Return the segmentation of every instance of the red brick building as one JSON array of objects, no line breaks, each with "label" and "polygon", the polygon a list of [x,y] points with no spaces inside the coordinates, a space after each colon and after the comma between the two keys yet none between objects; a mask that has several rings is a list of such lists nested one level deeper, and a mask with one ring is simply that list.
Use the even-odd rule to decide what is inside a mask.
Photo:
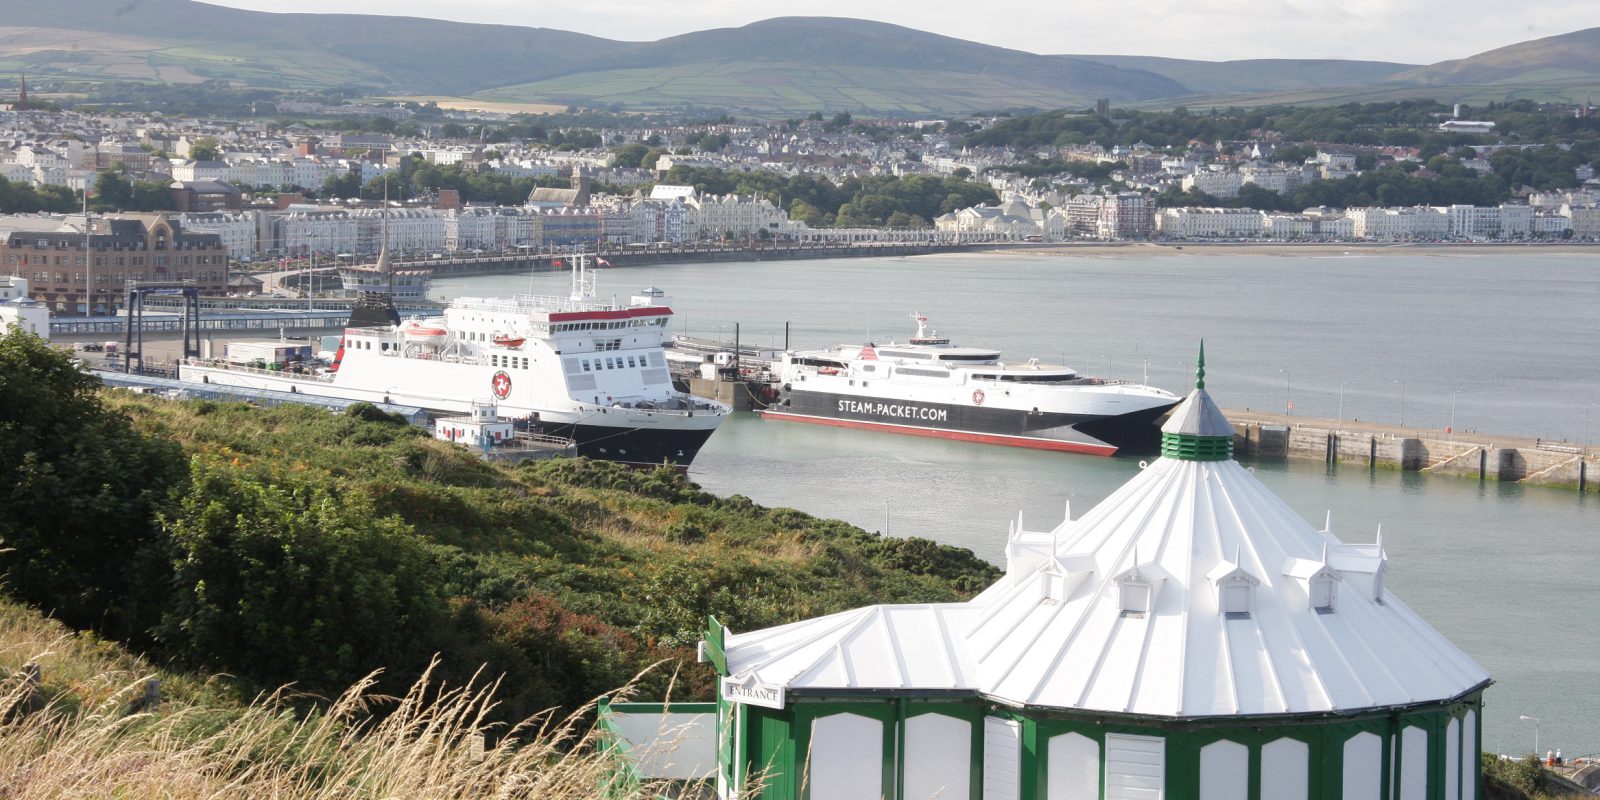
[{"label": "red brick building", "polygon": [[[92,257],[93,302],[94,314],[109,314],[122,305],[130,281],[190,281],[206,293],[225,293],[227,277],[227,252],[218,233],[185,233],[178,222],[160,215],[130,215],[94,219],[89,244]],[[8,232],[0,252],[0,275],[12,275],[28,279],[32,297],[45,303],[55,315],[84,315],[87,263],[81,217],[76,222],[54,229]]]}]

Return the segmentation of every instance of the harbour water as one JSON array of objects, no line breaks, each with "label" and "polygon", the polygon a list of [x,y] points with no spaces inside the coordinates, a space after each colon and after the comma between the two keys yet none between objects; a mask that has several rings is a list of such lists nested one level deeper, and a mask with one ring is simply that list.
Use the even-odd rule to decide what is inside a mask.
[{"label": "harbour water", "polygon": [[[1069,363],[1084,373],[1148,381],[1181,393],[1192,380],[1195,343],[1206,337],[1210,389],[1221,405],[1309,416],[1359,418],[1433,428],[1471,430],[1579,441],[1587,424],[1600,428],[1600,257],[1495,253],[1482,256],[1361,255],[1350,257],[1205,256],[1084,258],[973,255],[871,260],[688,265],[617,270],[601,274],[601,293],[623,296],[651,284],[672,295],[678,333],[730,338],[735,321],[749,344],[782,346],[785,320],[797,347],[907,338],[914,309],[959,343],[1001,347],[1011,356]],[[1485,748],[1522,753],[1532,749],[1534,728],[1522,715],[1541,719],[1541,746],[1561,746],[1569,756],[1600,752],[1600,510],[1575,492],[1319,464],[1259,463],[1256,475],[1317,527],[1331,509],[1336,533],[1348,541],[1370,541],[1381,523],[1391,560],[1390,587],[1490,671],[1499,683],[1486,694]],[[1020,512],[1034,529],[1059,520],[1069,500],[1077,517],[1138,471],[1138,459],[1082,457],[761,420],[738,414],[711,439],[690,472],[708,490],[849,521],[865,528],[968,547],[999,563],[1008,520]],[[435,296],[565,292],[565,275],[544,274],[439,280]]]}]

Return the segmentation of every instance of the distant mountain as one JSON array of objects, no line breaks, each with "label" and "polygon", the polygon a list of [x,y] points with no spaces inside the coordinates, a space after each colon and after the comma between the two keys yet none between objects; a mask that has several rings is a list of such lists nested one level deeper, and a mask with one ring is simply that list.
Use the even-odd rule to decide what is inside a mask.
[{"label": "distant mountain", "polygon": [[1576,78],[1600,78],[1600,27],[1520,43],[1492,50],[1462,59],[1446,61],[1404,72],[1393,77],[1396,81],[1426,85],[1475,85],[1512,82],[1535,83]]},{"label": "distant mountain", "polygon": [[751,111],[830,109],[920,112],[1092,104],[1094,99],[1141,100],[1187,93],[1185,86],[1154,73],[1061,56],[1045,56],[981,44],[884,23],[842,18],[775,18],[741,27],[700,31],[620,49],[574,63],[564,75],[520,85],[509,85],[484,94],[495,99],[537,99],[565,103],[599,99],[633,109],[701,105]]},{"label": "distant mountain", "polygon": [[43,67],[50,72],[125,79],[154,79],[177,82],[219,78],[277,87],[321,87],[351,84],[418,93],[464,93],[495,84],[536,79],[563,71],[575,59],[626,47],[625,43],[553,29],[449,22],[422,18],[341,14],[267,13],[222,7],[186,0],[0,0],[0,69]]},{"label": "distant mountain", "polygon": [[559,30],[370,15],[254,12],[183,0],[0,0],[0,73],[180,83],[218,79],[261,88],[304,89],[356,86],[375,95],[469,97],[476,100],[634,110],[721,109],[752,115],[790,115],[820,110],[915,114],[1087,106],[1098,98],[1144,107],[1271,102],[1344,102],[1432,93],[1442,99],[1574,98],[1600,86],[1600,28],[1538,40],[1426,67],[1383,62],[1293,59],[1211,62],[1140,56],[1037,55],[865,20],[792,16],[644,42],[623,42]]},{"label": "distant mountain", "polygon": [[1193,93],[1248,93],[1289,91],[1375,84],[1418,66],[1389,62],[1318,59],[1261,59],[1215,62],[1143,56],[1109,55],[1078,55],[1069,57],[1123,68],[1152,72],[1180,83]]}]

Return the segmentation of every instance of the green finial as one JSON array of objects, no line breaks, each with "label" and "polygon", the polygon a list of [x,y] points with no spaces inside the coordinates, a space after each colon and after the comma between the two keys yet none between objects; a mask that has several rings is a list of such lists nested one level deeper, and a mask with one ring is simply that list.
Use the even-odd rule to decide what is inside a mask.
[{"label": "green finial", "polygon": [[1205,387],[1205,369],[1204,342],[1202,338],[1200,343],[1198,363],[1196,377],[1196,389],[1203,390]]}]

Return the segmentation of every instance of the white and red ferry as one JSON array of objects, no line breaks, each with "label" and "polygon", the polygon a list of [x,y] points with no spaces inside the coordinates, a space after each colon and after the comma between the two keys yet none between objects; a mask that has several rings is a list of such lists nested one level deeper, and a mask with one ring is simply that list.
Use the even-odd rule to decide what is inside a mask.
[{"label": "white and red ferry", "polygon": [[660,289],[646,289],[624,306],[595,301],[592,281],[581,258],[574,259],[572,293],[569,297],[461,298],[452,301],[440,317],[345,329],[333,368],[318,374],[282,372],[193,359],[180,366],[181,380],[416,406],[438,413],[465,414],[477,403],[493,402],[500,417],[528,420],[538,432],[575,440],[579,455],[643,465],[673,464],[685,468],[731,410],[727,405],[674,390],[662,348],[672,311]]},{"label": "white and red ferry", "polygon": [[842,345],[828,349],[785,353],[782,361],[780,401],[763,412],[765,417],[985,443],[1112,456],[1121,448],[1147,446],[1158,442],[1157,420],[1181,400],[1177,395],[1146,385],[1086,377],[1067,367],[1043,365],[1032,359],[1022,363],[1003,362],[997,350],[952,345],[949,339],[927,331],[927,318],[913,313],[918,332],[906,343]]}]

